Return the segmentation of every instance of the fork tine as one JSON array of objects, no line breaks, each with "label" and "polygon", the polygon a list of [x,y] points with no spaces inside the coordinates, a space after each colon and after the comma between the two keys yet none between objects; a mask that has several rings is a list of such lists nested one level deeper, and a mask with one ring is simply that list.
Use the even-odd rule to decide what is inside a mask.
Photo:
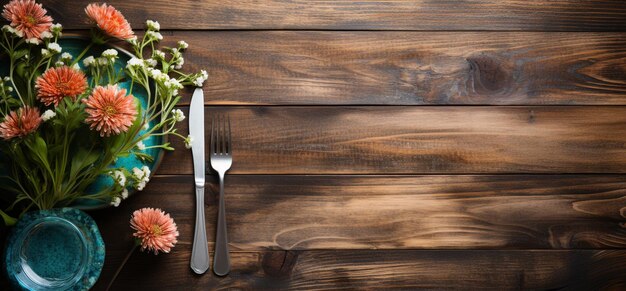
[{"label": "fork tine", "polygon": [[228,153],[227,148],[227,140],[226,123],[226,119],[225,115],[222,115],[222,124],[221,122],[222,130],[222,154],[226,155]]},{"label": "fork tine", "polygon": [[216,152],[216,145],[215,140],[216,142],[215,131],[215,116],[212,116],[211,129],[211,135],[210,150],[210,154],[215,154]]},{"label": "fork tine", "polygon": [[228,138],[227,136],[228,144],[228,149],[227,153],[230,154],[232,154],[232,143],[231,130],[231,126],[230,117],[231,116],[227,115],[228,120]]}]

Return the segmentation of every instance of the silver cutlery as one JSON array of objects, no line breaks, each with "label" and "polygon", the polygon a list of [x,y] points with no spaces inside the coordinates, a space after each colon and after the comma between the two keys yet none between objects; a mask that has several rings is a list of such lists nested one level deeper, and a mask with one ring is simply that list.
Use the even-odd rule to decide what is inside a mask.
[{"label": "silver cutlery", "polygon": [[190,265],[191,269],[198,274],[203,274],[208,270],[210,265],[205,223],[204,199],[205,177],[205,147],[204,138],[205,134],[204,129],[204,98],[202,88],[197,88],[194,92],[190,105],[189,120],[189,130],[190,134],[193,138],[191,146],[193,159],[196,201],[196,217],[194,237]]},{"label": "silver cutlery", "polygon": [[228,245],[225,206],[224,183],[225,174],[230,168],[232,164],[232,143],[231,136],[230,117],[218,116],[212,120],[210,155],[210,160],[212,168],[218,172],[220,187],[218,220],[215,249],[213,270],[216,275],[223,276],[228,274],[230,269],[230,261]]}]

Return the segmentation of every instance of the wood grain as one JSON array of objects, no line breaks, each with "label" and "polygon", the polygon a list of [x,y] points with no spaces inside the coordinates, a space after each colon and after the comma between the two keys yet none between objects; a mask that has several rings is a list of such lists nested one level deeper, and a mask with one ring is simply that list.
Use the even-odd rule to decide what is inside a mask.
[{"label": "wood grain", "polygon": [[[464,249],[585,249],[626,248],[626,175],[598,176],[592,175],[572,176],[568,175],[422,176],[258,176],[237,175],[227,177],[225,189],[231,250],[249,251],[270,250],[353,249],[440,249],[445,248]],[[115,238],[114,246],[121,242],[130,243],[129,216],[136,208],[158,206],[173,215],[179,227],[181,244],[191,244],[194,224],[193,176],[160,176],[151,181],[144,193],[140,193],[124,202],[120,208],[95,214],[104,237]],[[209,176],[206,200],[207,233],[212,250],[214,239],[218,189],[215,177]]]},{"label": "wood grain", "polygon": [[[402,251],[318,251],[239,253],[232,253],[232,270],[228,277],[220,278],[210,274],[197,276],[188,268],[191,245],[179,245],[171,254],[155,256],[151,254],[140,253],[133,255],[111,290],[125,289],[132,285],[135,290],[217,290],[233,289],[254,290],[309,290],[400,289],[440,290],[444,289],[465,290],[622,290],[626,287],[626,279],[623,274],[626,269],[626,250],[606,251],[418,251],[414,250]],[[103,290],[109,277],[105,275],[97,283],[95,290]]]},{"label": "wood grain", "polygon": [[[505,173],[626,173],[626,107],[606,106],[581,107],[577,106],[519,107],[449,107],[207,107],[207,142],[209,137],[210,119],[217,113],[229,113],[232,121],[234,160],[231,174],[340,174]],[[192,174],[191,154],[177,138],[172,143],[178,150],[167,154],[158,173],[163,174]],[[187,121],[180,124],[180,132],[186,134]]]},{"label": "wood grain", "polygon": [[[511,30],[556,31],[613,31],[626,29],[626,3],[619,0],[561,0],[557,1],[535,0],[531,1],[509,0],[491,1],[487,0],[467,1],[456,0],[446,1],[414,1],[406,0],[378,1],[368,0],[362,1],[346,0],[334,1],[312,0],[279,0],[257,1],[241,0],[219,1],[180,0],[173,3],[167,0],[135,1],[112,0],[106,1],[122,11],[134,27],[142,27],[147,18],[158,20],[164,29],[320,29],[343,30]],[[87,22],[82,10],[92,0],[80,0],[69,2],[61,0],[41,0],[45,7],[49,9],[54,17],[70,28],[88,28]]]},{"label": "wood grain", "polygon": [[626,105],[626,33],[551,33],[535,32],[521,33],[499,32],[365,32],[260,31],[224,32],[192,31],[188,32],[172,32],[166,36],[168,46],[181,38],[191,43],[187,55],[188,70],[208,69],[210,77],[204,88],[207,104],[216,105],[271,105],[280,104],[303,105],[315,104],[380,105],[462,104],[515,105],[571,104]]}]

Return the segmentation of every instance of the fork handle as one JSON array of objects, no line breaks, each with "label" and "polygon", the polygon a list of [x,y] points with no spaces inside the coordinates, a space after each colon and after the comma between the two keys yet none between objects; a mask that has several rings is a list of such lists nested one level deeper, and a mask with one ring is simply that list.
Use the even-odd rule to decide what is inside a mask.
[{"label": "fork handle", "polygon": [[227,233],[226,218],[225,208],[224,181],[224,173],[219,173],[220,185],[219,207],[215,249],[215,253],[213,270],[216,275],[220,276],[224,276],[228,274],[230,270],[230,259],[229,254]]},{"label": "fork handle", "polygon": [[200,186],[196,185],[196,218],[194,236],[190,266],[193,271],[198,274],[203,274],[208,270],[210,265],[205,223],[204,200],[204,186]]}]

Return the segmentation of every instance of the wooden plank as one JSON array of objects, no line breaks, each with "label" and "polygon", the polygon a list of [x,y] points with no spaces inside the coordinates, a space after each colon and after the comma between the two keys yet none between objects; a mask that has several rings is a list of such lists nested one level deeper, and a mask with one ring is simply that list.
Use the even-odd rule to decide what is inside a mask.
[{"label": "wooden plank", "polygon": [[[291,250],[334,249],[508,249],[531,248],[535,249],[626,248],[626,230],[623,226],[626,219],[626,176],[567,175],[425,176],[250,176],[234,175],[227,177],[225,189],[230,242],[232,250],[255,251],[272,249]],[[143,207],[159,206],[171,214],[179,225],[181,244],[191,244],[194,224],[193,176],[160,176],[152,180],[145,191],[123,202],[121,206],[96,216],[103,235],[130,242],[128,219],[133,210]],[[216,178],[209,175],[206,200],[207,233],[212,248],[214,239],[218,190]]]},{"label": "wooden plank", "polygon": [[[555,1],[537,0],[529,1],[509,0],[491,1],[487,0],[467,1],[456,0],[446,1],[412,1],[408,0],[376,1],[369,0],[361,1],[348,0],[336,1],[311,0],[307,1],[289,0],[250,1],[246,0],[214,1],[180,0],[174,5],[169,0],[135,1],[113,0],[106,1],[122,11],[134,27],[142,27],[147,18],[158,20],[164,29],[294,29],[369,30],[517,30],[550,31],[613,31],[626,29],[626,3],[620,0],[565,0]],[[50,10],[53,17],[71,28],[88,28],[86,17],[82,15],[82,9],[92,0],[78,0],[69,2],[61,0],[42,0],[43,5]]]},{"label": "wooden plank", "polygon": [[[626,286],[626,250],[604,251],[418,251],[414,250],[404,251],[393,250],[387,251],[312,251],[290,252],[277,251],[256,253],[233,253],[231,257],[232,267],[228,277],[220,278],[212,274],[197,276],[189,269],[190,245],[180,245],[170,254],[156,256],[144,253],[133,254],[111,290],[213,290],[234,289],[257,290],[332,290],[377,289],[440,290],[444,289],[463,290],[624,290]],[[118,262],[107,261],[102,275],[94,290],[101,290],[108,284],[112,271],[108,265]]]},{"label": "wooden plank", "polygon": [[253,104],[329,105],[334,104],[369,105],[471,104],[504,105],[584,104],[609,105],[626,105],[626,33],[565,33],[455,32],[314,32],[291,31],[285,32],[267,31],[219,32],[193,31],[189,32],[171,32],[166,45],[183,38],[190,43],[187,58],[188,69],[207,69],[210,77],[205,86],[206,104],[236,105]]},{"label": "wooden plank", "polygon": [[[233,124],[234,161],[231,174],[355,174],[514,173],[626,173],[626,107],[614,106],[482,107],[476,106],[455,107],[207,107],[207,141],[210,134],[210,119],[216,112],[229,113]],[[177,150],[167,154],[158,173],[163,174],[192,174],[191,155],[179,139],[172,139]],[[185,135],[187,122],[182,122],[179,129]]]}]

